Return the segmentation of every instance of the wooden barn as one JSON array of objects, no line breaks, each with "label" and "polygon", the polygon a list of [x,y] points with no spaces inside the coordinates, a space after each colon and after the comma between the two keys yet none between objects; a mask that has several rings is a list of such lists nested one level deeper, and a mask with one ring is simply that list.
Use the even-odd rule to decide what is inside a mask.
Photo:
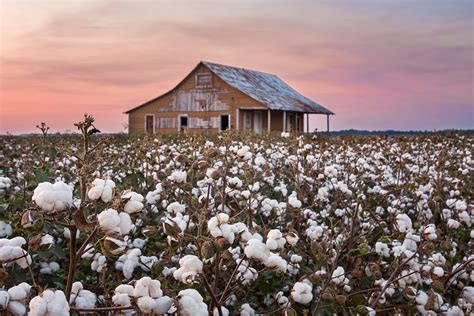
[{"label": "wooden barn", "polygon": [[327,116],[327,128],[329,132],[329,117],[333,112],[300,94],[275,75],[257,71],[223,65],[202,61],[173,89],[162,95],[127,111],[128,119],[129,133],[176,133],[181,131],[194,132],[217,132],[229,129],[259,133],[266,132],[304,132],[304,120],[306,115],[307,127],[310,114],[322,114]]}]

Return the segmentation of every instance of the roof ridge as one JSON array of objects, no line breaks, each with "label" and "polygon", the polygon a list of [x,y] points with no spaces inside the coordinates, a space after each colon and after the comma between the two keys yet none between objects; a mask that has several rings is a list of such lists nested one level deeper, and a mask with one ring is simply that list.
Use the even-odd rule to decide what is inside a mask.
[{"label": "roof ridge", "polygon": [[203,60],[201,62],[205,64],[215,65],[218,66],[222,66],[230,68],[243,70],[252,72],[259,73],[267,75],[272,75],[270,76],[278,77],[278,76],[272,73],[267,72],[263,71],[246,68],[242,67],[232,66],[224,64],[217,63]]}]

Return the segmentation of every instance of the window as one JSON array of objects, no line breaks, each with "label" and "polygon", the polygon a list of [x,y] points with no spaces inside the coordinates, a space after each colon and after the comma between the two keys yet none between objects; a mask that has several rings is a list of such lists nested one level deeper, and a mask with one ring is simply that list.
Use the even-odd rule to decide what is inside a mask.
[{"label": "window", "polygon": [[196,86],[203,87],[208,87],[212,85],[211,74],[204,73],[202,74],[197,74],[196,81]]},{"label": "window", "polygon": [[179,130],[182,131],[187,130],[188,126],[188,116],[186,115],[180,115],[179,118]]},{"label": "window", "polygon": [[250,131],[251,129],[251,113],[247,111],[245,111],[244,114],[244,124],[243,126],[245,131]]}]

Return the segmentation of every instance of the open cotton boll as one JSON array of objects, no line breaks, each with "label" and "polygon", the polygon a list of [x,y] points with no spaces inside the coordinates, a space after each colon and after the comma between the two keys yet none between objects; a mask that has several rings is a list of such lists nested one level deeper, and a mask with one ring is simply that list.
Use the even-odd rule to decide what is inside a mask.
[{"label": "open cotton boll", "polygon": [[409,216],[405,214],[398,214],[396,217],[396,228],[399,232],[404,233],[408,232],[412,230],[412,222]]},{"label": "open cotton boll", "polygon": [[234,243],[235,233],[238,229],[233,225],[228,224],[229,218],[228,214],[222,213],[218,213],[208,221],[208,228],[210,232],[213,237],[223,237],[228,240],[232,245],[233,241]]},{"label": "open cotton boll", "polygon": [[142,195],[135,192],[128,192],[122,195],[122,199],[129,200],[125,203],[124,210],[126,213],[131,214],[138,212],[142,210],[144,206],[142,202],[144,201],[144,197]]},{"label": "open cotton boll", "polygon": [[270,255],[270,251],[268,248],[268,246],[258,239],[250,239],[247,243],[244,249],[244,251],[245,255],[249,258],[257,259],[263,263],[265,263]]},{"label": "open cotton boll", "polygon": [[0,238],[8,237],[9,236],[13,233],[12,226],[8,223],[4,221],[0,221]]},{"label": "open cotton boll", "polygon": [[150,277],[144,277],[142,278],[136,282],[134,289],[133,296],[137,298],[147,296],[153,298],[157,298],[162,297],[163,293],[161,289],[161,285],[160,281],[151,279]]},{"label": "open cotton boll", "polygon": [[173,272],[173,276],[175,279],[183,283],[188,284],[192,283],[198,274],[202,273],[203,265],[202,261],[198,257],[194,255],[187,255],[179,260],[180,268]]},{"label": "open cotton boll", "polygon": [[0,290],[0,309],[6,309],[8,305],[9,301],[9,297],[8,292],[4,290]]},{"label": "open cotton boll", "polygon": [[171,175],[169,177],[168,175],[168,180],[170,180],[176,183],[185,183],[186,181],[187,175],[186,171],[173,171]]},{"label": "open cotton boll", "polygon": [[167,296],[163,296],[155,300],[155,306],[153,310],[153,313],[158,315],[162,315],[168,313],[173,304],[173,300],[169,297]]},{"label": "open cotton boll", "polygon": [[298,235],[295,233],[291,232],[286,235],[286,240],[291,246],[295,246],[297,243],[299,239]]},{"label": "open cotton boll", "polygon": [[[222,316],[228,316],[230,313],[228,309],[226,307],[222,306],[221,307]],[[213,310],[213,316],[218,316],[220,315],[217,307],[216,306]]]},{"label": "open cotton boll", "polygon": [[15,263],[23,269],[27,268],[31,264],[32,260],[30,255],[25,250],[20,247],[25,244],[26,244],[26,240],[22,237],[16,237],[11,239],[0,239],[0,262],[6,262],[10,264]]},{"label": "open cotton boll", "polygon": [[39,207],[45,211],[60,211],[64,210],[69,207],[73,204],[72,192],[69,186],[60,181],[53,184],[46,182],[41,183],[35,188],[32,199]]},{"label": "open cotton boll", "polygon": [[177,302],[179,310],[181,315],[186,316],[208,316],[208,308],[199,292],[194,289],[187,289],[179,292],[177,298]]},{"label": "open cotton boll", "polygon": [[430,240],[434,240],[437,238],[436,229],[435,225],[433,224],[429,224],[423,231],[423,235],[426,239]]},{"label": "open cotton boll", "polygon": [[288,198],[288,204],[292,207],[298,209],[302,207],[302,203],[297,197],[296,192],[293,192]]},{"label": "open cotton boll", "polygon": [[173,202],[169,204],[166,209],[168,212],[176,214],[178,213],[182,213],[185,211],[186,207],[186,205],[178,202]]},{"label": "open cotton boll", "polygon": [[40,271],[38,271],[42,274],[52,274],[57,271],[59,270],[60,266],[57,262],[40,262]]},{"label": "open cotton boll", "polygon": [[291,296],[295,302],[302,304],[306,304],[310,303],[313,298],[312,289],[313,289],[312,284],[307,280],[305,280],[301,282],[296,282],[293,287],[291,292]]},{"label": "open cotton boll", "polygon": [[114,294],[112,298],[114,305],[119,306],[130,306],[131,302],[130,297],[133,296],[134,287],[130,285],[124,284],[117,286],[114,292]]},{"label": "open cotton boll", "polygon": [[29,315],[38,316],[51,316],[55,315],[59,316],[63,316],[69,315],[70,308],[68,303],[64,294],[61,290],[45,290],[44,292],[37,296],[32,299],[29,304],[30,311]]},{"label": "open cotton boll", "polygon": [[94,293],[88,290],[84,290],[81,282],[74,282],[72,286],[71,292],[70,303],[78,308],[94,308],[96,305],[97,299],[97,295]]},{"label": "open cotton boll", "polygon": [[92,183],[92,187],[89,189],[88,194],[88,198],[91,200],[96,200],[100,199],[104,202],[110,202],[112,199],[113,195],[113,191],[115,187],[115,182],[111,180],[95,179]]},{"label": "open cotton boll", "polygon": [[331,281],[337,285],[343,285],[347,284],[349,280],[345,277],[345,271],[343,267],[339,266],[333,271],[331,278]]},{"label": "open cotton boll", "polygon": [[274,250],[281,249],[283,248],[286,242],[286,241],[279,229],[273,229],[268,232],[266,244],[270,250]]},{"label": "open cotton boll", "polygon": [[289,138],[290,137],[290,133],[288,132],[281,132],[280,136],[284,138]]},{"label": "open cotton boll", "polygon": [[254,309],[247,303],[246,303],[242,305],[240,309],[240,316],[255,316],[256,314]]},{"label": "open cotton boll", "polygon": [[97,218],[98,218],[100,228],[106,233],[111,232],[115,232],[124,235],[128,234],[132,228],[132,224],[130,216],[128,213],[122,212],[118,213],[115,209],[107,209],[98,214]]},{"label": "open cotton boll", "polygon": [[276,271],[282,272],[285,273],[287,269],[287,262],[278,254],[274,254],[272,252],[265,263],[265,266],[276,269]]}]

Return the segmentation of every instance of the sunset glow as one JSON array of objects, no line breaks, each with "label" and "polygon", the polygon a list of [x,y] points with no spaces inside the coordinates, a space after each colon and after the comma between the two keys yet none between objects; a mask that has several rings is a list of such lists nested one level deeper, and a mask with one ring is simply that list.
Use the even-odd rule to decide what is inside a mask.
[{"label": "sunset glow", "polygon": [[[274,73],[304,95],[334,111],[331,129],[421,129],[474,128],[473,61],[473,1],[360,1],[356,2],[266,1],[20,1],[0,0],[1,37],[0,42],[0,133],[22,133],[35,131],[35,125],[44,120],[55,131],[72,130],[74,122],[80,119],[83,113],[94,114],[99,129],[109,132],[123,131],[127,119],[123,112],[171,89],[201,60],[205,60]],[[324,128],[324,118],[315,116],[310,127]]]}]

